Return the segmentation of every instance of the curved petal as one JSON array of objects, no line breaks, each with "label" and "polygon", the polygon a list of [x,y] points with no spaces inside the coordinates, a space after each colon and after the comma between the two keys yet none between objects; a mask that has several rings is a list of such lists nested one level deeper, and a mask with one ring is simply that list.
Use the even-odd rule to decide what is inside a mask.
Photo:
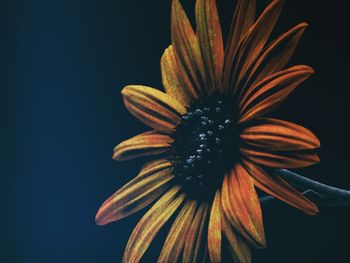
[{"label": "curved petal", "polygon": [[301,23],[287,32],[283,34],[270,44],[262,54],[252,68],[245,84],[250,83],[249,86],[253,86],[265,78],[281,70],[283,70],[293,54],[298,44],[301,37],[308,25],[307,23]]},{"label": "curved petal", "polygon": [[228,241],[230,250],[234,259],[236,263],[250,263],[251,261],[251,255],[250,248],[238,233],[235,232],[224,213],[223,212],[222,219],[222,228],[224,236],[225,236]]},{"label": "curved petal", "polygon": [[236,229],[244,238],[254,246],[261,248],[266,246],[262,215],[259,199],[254,187],[253,181],[248,172],[243,167],[241,164],[237,164],[234,169],[224,176],[222,191],[222,204],[225,214]]},{"label": "curved petal", "polygon": [[186,107],[189,106],[190,101],[194,98],[195,94],[195,90],[193,88],[192,83],[188,80],[187,75],[184,70],[180,68],[176,61],[172,45],[165,50],[161,59],[161,63],[162,81],[166,93],[175,98]]},{"label": "curved petal", "polygon": [[127,86],[122,90],[122,93],[125,105],[130,112],[142,122],[156,130],[163,131],[169,131],[173,129],[180,121],[180,116],[186,113],[186,108],[174,98],[156,89],[148,87],[135,85]]},{"label": "curved petal", "polygon": [[253,118],[259,117],[271,111],[281,104],[292,91],[301,83],[314,73],[313,69],[307,66],[297,66],[278,72],[260,82],[245,95],[239,103],[240,107],[240,117],[239,122],[247,121]]},{"label": "curved petal", "polygon": [[297,208],[310,215],[314,215],[319,212],[317,206],[294,188],[279,176],[266,173],[263,169],[259,167],[248,161],[243,161],[245,167],[253,178],[256,186],[266,193],[275,197]]},{"label": "curved petal", "polygon": [[149,131],[140,134],[129,139],[119,144],[114,148],[113,153],[113,159],[121,161],[124,160],[128,160],[139,157],[145,156],[156,155],[168,151],[173,139],[169,137],[169,136],[165,134],[161,134],[155,131]]},{"label": "curved petal", "polygon": [[138,263],[156,235],[177,209],[181,204],[185,198],[184,195],[179,195],[180,187],[176,186],[170,190],[160,199],[157,202],[142,218],[135,228],[133,232],[130,237],[125,250],[122,262],[125,263]]},{"label": "curved petal", "polygon": [[173,177],[171,174],[171,168],[172,164],[166,160],[157,160],[149,163],[142,168],[138,176],[122,187],[103,203],[96,216],[96,223],[99,225],[104,225],[128,216],[140,210],[148,205],[164,193],[169,186]]},{"label": "curved petal", "polygon": [[199,97],[202,95],[206,94],[206,79],[204,65],[198,40],[188,19],[179,0],[173,0],[172,4],[171,23],[172,42],[177,63],[183,66],[196,91],[196,96]]},{"label": "curved petal", "polygon": [[196,201],[191,200],[186,202],[184,206],[180,212],[172,226],[166,239],[159,257],[158,260],[159,263],[166,262],[177,262],[180,256],[184,246],[185,242],[185,238],[188,233],[190,227],[193,219],[196,207]]},{"label": "curved petal", "polygon": [[[244,77],[248,69],[256,60],[260,54],[264,47],[278,19],[282,9],[283,4],[283,0],[275,0],[266,8],[259,18],[246,34],[240,43],[235,54],[233,61],[230,76],[231,74],[231,79],[229,85],[232,89],[236,89]],[[234,90],[235,93],[238,90]]]},{"label": "curved petal", "polygon": [[193,263],[200,262],[200,258],[204,256],[204,245],[206,248],[205,232],[207,224],[209,211],[207,203],[202,203],[198,209],[191,225],[191,226],[188,230],[187,237],[185,243],[182,262],[185,263]]},{"label": "curved petal", "polygon": [[274,153],[241,148],[240,151],[246,158],[254,163],[267,167],[271,168],[280,169],[286,169],[303,168],[317,163],[320,161],[318,155],[308,151],[295,151],[273,152]]},{"label": "curved petal", "polygon": [[222,69],[223,68],[224,52],[222,34],[220,22],[215,0],[197,0],[196,5],[196,16],[197,34],[199,42],[208,79],[208,88],[211,90],[215,90],[219,88],[219,81],[221,81]]},{"label": "curved petal", "polygon": [[225,51],[224,66],[223,79],[223,83],[222,88],[227,88],[229,84],[229,80],[231,72],[232,64],[238,45],[241,40],[246,33],[253,24],[255,19],[256,1],[254,0],[238,0],[235,11],[233,15],[226,44]]},{"label": "curved petal", "polygon": [[305,128],[296,124],[290,122],[269,118],[262,118],[255,123],[248,127],[242,130],[240,137],[243,141],[244,145],[248,145],[254,147],[264,150],[271,151],[306,150],[316,149],[320,147],[320,142],[316,136],[312,132]]},{"label": "curved petal", "polygon": [[221,208],[221,195],[220,190],[217,190],[213,203],[211,210],[208,229],[208,249],[210,261],[213,263],[221,262],[221,245],[222,237],[221,216],[222,213]]}]

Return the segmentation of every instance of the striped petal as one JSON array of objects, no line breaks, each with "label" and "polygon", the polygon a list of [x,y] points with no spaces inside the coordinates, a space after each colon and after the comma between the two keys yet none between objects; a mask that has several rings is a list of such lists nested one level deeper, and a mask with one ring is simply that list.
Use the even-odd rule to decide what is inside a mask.
[{"label": "striped petal", "polygon": [[227,218],[223,212],[222,219],[222,227],[223,233],[227,240],[229,244],[229,248],[234,259],[236,263],[250,263],[251,261],[251,255],[250,248],[247,244],[238,233],[237,233],[229,222]]},{"label": "striped petal", "polygon": [[281,104],[292,91],[301,83],[309,77],[314,72],[313,69],[307,66],[296,66],[276,73],[260,82],[245,95],[239,103],[240,107],[240,118],[239,122],[247,121],[253,118],[259,117],[271,111]]},{"label": "striped petal", "polygon": [[259,167],[248,161],[243,161],[245,167],[254,179],[254,184],[263,191],[270,195],[275,197],[279,199],[284,202],[289,204],[296,208],[301,210],[307,214],[314,215],[319,212],[317,206],[300,193],[294,188],[279,176],[266,173],[263,169]]},{"label": "striped petal", "polygon": [[314,153],[307,151],[295,151],[273,152],[266,152],[255,150],[241,148],[240,151],[246,158],[256,164],[271,168],[280,169],[289,169],[302,168],[316,164],[320,161],[318,155]]},{"label": "striped petal", "polygon": [[308,150],[315,149],[320,147],[320,142],[316,136],[312,132],[305,128],[296,124],[285,121],[269,118],[263,118],[265,119],[260,119],[252,125],[246,128],[241,132],[240,137],[245,145],[256,147],[262,150],[273,151],[304,150]]},{"label": "striped petal", "polygon": [[220,190],[217,190],[211,210],[209,223],[208,230],[208,250],[210,259],[212,263],[222,262],[221,261],[221,245],[222,237],[221,233],[222,229],[221,224],[221,195]]},{"label": "striped petal", "polygon": [[96,216],[96,223],[99,225],[104,225],[128,216],[140,210],[148,205],[164,193],[169,186],[173,177],[171,174],[171,163],[166,160],[151,161],[143,167],[138,176],[125,185],[104,202],[100,208]]},{"label": "striped petal", "polygon": [[196,207],[196,201],[190,200],[192,201],[187,201],[177,217],[171,228],[163,246],[162,250],[158,259],[158,263],[167,262],[177,262],[182,252],[185,243],[185,239],[187,235],[193,219]]},{"label": "striped petal", "polygon": [[211,90],[215,90],[219,88],[219,81],[221,81],[222,69],[223,68],[224,52],[222,34],[219,17],[217,9],[215,0],[197,0],[196,5],[196,17],[197,33],[205,67],[208,79],[208,88]]},{"label": "striped petal", "polygon": [[253,180],[245,169],[239,164],[237,164],[234,169],[224,176],[222,191],[222,205],[226,216],[240,234],[250,243],[254,246],[261,248],[266,246],[261,209],[259,199],[255,190]]},{"label": "striped petal", "polygon": [[173,129],[180,121],[180,116],[186,113],[186,110],[184,106],[174,98],[156,89],[148,87],[143,86],[131,85],[133,86],[128,86],[123,89],[122,92],[123,97],[126,108],[136,117],[141,121],[152,128],[156,130],[163,131],[169,131]]},{"label": "striped petal", "polygon": [[196,92],[193,87],[192,83],[190,82],[186,73],[182,67],[176,62],[174,51],[172,46],[170,46],[165,50],[161,59],[161,63],[162,81],[166,93],[175,98],[183,105],[187,107],[192,99],[196,97]]},{"label": "striped petal", "polygon": [[143,255],[150,245],[155,236],[178,208],[184,200],[184,195],[179,195],[180,187],[176,186],[170,190],[160,199],[157,202],[143,217],[137,225],[134,230],[127,244],[124,254],[122,262],[125,263],[138,263]]},{"label": "striped petal", "polygon": [[238,0],[229,31],[228,38],[226,44],[225,51],[224,66],[223,79],[223,83],[222,87],[227,88],[229,84],[229,79],[231,74],[231,70],[234,57],[239,43],[243,37],[251,27],[254,23],[255,18],[256,0]]},{"label": "striped petal", "polygon": [[259,56],[265,45],[279,17],[283,5],[283,1],[279,0],[275,0],[267,7],[259,18],[246,34],[240,43],[234,58],[233,63],[231,70],[231,75],[232,77],[229,86],[232,88],[237,88],[244,77],[247,71],[250,67],[256,60]]},{"label": "striped petal", "polygon": [[172,5],[171,24],[172,42],[176,59],[178,64],[183,66],[192,84],[196,91],[196,98],[206,93],[205,89],[206,85],[206,79],[204,65],[201,53],[199,42],[187,17],[179,0],[173,0]]},{"label": "striped petal", "polygon": [[293,54],[298,44],[301,37],[305,30],[308,25],[307,23],[301,23],[287,32],[282,35],[270,44],[262,54],[259,58],[250,72],[246,85],[249,83],[249,86],[253,86],[265,78],[281,70],[283,70]]},{"label": "striped petal", "polygon": [[203,258],[204,252],[204,246],[206,246],[205,233],[206,228],[208,223],[207,221],[209,212],[208,205],[207,203],[202,203],[198,209],[192,223],[190,228],[188,230],[183,253],[183,257],[182,262],[185,263],[193,263],[200,262],[200,259]]},{"label": "striped petal", "polygon": [[150,132],[145,132],[138,135],[121,143],[114,148],[113,153],[112,159],[122,161],[145,156],[156,155],[168,151],[173,139],[167,135],[159,133],[155,131],[148,131]]}]

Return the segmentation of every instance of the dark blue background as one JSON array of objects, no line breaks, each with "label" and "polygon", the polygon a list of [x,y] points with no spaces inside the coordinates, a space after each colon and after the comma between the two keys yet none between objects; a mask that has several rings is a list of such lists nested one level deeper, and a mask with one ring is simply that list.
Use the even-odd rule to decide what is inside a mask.
[{"label": "dark blue background", "polygon": [[[144,210],[129,218],[104,227],[94,225],[94,216],[100,204],[117,189],[135,175],[143,160],[118,163],[111,160],[111,153],[115,144],[146,129],[124,109],[120,95],[121,88],[127,84],[143,84],[161,88],[159,60],[163,51],[170,42],[170,1],[66,0],[55,1],[33,0],[2,0],[0,4],[0,40],[1,134],[1,194],[3,202],[1,213],[1,262],[120,262],[128,237]],[[348,31],[348,4],[343,1],[289,0],[276,31],[280,33],[300,21],[309,21],[312,25],[307,31],[292,62],[309,64],[316,68],[316,75],[295,91],[284,105],[273,115],[302,124],[316,132],[323,144],[320,153],[322,162],[318,165],[304,170],[303,174],[337,186],[350,188],[348,166],[350,154],[349,129],[349,42],[346,38]],[[254,252],[254,262],[264,263],[279,262],[347,262],[350,213],[350,208],[323,208],[317,217],[308,217],[282,203],[264,207],[265,221],[268,249]],[[220,2],[226,31],[232,4],[230,0]],[[146,256],[144,262],[153,262],[162,244],[159,238]],[[193,0],[182,2],[193,16]],[[269,1],[259,4],[260,9]]]}]

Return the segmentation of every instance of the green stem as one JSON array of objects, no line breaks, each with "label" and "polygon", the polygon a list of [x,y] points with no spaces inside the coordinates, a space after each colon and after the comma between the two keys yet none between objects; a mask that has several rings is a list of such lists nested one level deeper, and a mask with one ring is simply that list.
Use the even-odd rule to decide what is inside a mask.
[{"label": "green stem", "polygon": [[[326,185],[302,176],[296,173],[284,169],[282,170],[275,170],[275,174],[281,177],[293,186],[303,191],[304,195],[319,205],[328,206],[335,206],[337,207],[350,205],[350,191]],[[269,201],[275,199],[272,197],[264,197],[260,199],[260,203],[265,203]]]}]

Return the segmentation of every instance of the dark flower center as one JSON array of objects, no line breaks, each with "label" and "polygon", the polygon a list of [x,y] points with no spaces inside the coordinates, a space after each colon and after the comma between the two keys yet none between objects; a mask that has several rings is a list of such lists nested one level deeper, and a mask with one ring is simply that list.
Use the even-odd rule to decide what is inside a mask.
[{"label": "dark flower center", "polygon": [[210,194],[215,190],[217,185],[222,179],[225,172],[232,168],[237,159],[238,145],[238,132],[236,128],[236,118],[237,114],[233,103],[230,99],[218,94],[214,94],[207,97],[202,98],[192,103],[189,108],[187,114],[182,116],[182,122],[176,127],[176,131],[172,134],[174,141],[172,146],[173,152],[171,159],[174,167],[174,173],[178,181],[183,187],[185,191],[192,195],[201,196],[204,194]]}]

